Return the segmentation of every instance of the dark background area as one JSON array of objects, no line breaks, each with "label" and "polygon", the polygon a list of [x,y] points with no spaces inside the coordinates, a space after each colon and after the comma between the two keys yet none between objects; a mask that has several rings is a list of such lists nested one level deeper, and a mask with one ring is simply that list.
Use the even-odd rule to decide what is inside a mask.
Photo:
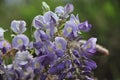
[{"label": "dark background area", "polygon": [[[42,2],[43,1],[47,2],[53,12],[55,8],[56,7],[62,5],[60,6],[64,6],[67,3],[72,3],[74,6],[74,14],[79,14],[79,17],[81,22],[87,20],[91,23],[93,27],[92,27],[91,31],[87,33],[83,33],[83,34],[85,37],[85,39],[88,39],[90,37],[97,37],[98,39],[98,43],[105,47],[109,50],[110,54],[111,55],[106,56],[100,55],[102,56],[94,56],[96,57],[96,61],[98,65],[98,67],[95,71],[95,76],[100,80],[120,80],[120,41],[119,43],[120,39],[120,0],[0,0],[0,27],[2,27],[5,29],[11,30],[10,29],[10,25],[12,20],[25,20],[27,23],[27,31],[25,34],[29,36],[31,36],[32,33],[30,33],[31,25],[33,18],[37,15],[42,14],[42,10],[41,6]],[[9,35],[13,32],[9,31],[5,33],[5,39],[6,39],[11,42],[11,35]]]}]

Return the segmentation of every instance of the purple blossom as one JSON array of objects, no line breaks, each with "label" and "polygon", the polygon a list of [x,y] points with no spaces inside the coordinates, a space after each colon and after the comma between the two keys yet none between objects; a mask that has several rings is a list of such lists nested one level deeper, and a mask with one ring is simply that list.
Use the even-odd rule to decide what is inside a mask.
[{"label": "purple blossom", "polygon": [[0,47],[1,49],[5,47],[7,50],[11,48],[11,44],[5,40],[1,41],[0,42]]},{"label": "purple blossom", "polygon": [[16,49],[21,49],[23,46],[26,47],[29,45],[29,40],[27,36],[22,34],[18,34],[20,35],[15,36],[12,41],[12,47]]},{"label": "purple blossom", "polygon": [[[54,22],[55,22],[54,24],[57,24],[58,21],[58,18],[56,14],[50,11],[46,12],[43,16],[39,15],[37,16],[33,19],[33,25],[35,28],[39,29],[39,28],[42,28],[43,29],[46,28],[46,26],[50,26],[51,23],[51,20],[53,20],[54,19]],[[53,18],[53,19],[52,19]]]},{"label": "purple blossom", "polygon": [[15,61],[14,59],[15,63],[15,64],[20,65],[24,65],[28,64],[29,61],[33,59],[33,56],[27,51],[18,51],[15,56]]},{"label": "purple blossom", "polygon": [[65,50],[66,49],[67,41],[62,37],[56,37],[55,39],[55,43],[56,49],[61,50]]},{"label": "purple blossom", "polygon": [[79,30],[86,32],[87,32],[91,29],[92,25],[87,23],[89,22],[87,21],[80,23],[78,27],[79,27]]},{"label": "purple blossom", "polygon": [[43,47],[43,43],[39,41],[40,42],[34,42],[33,44],[34,48],[39,49]]},{"label": "purple blossom", "polygon": [[66,62],[62,62],[56,65],[53,65],[48,71],[48,73],[53,74],[59,74],[64,70],[66,66]]},{"label": "purple blossom", "polygon": [[89,70],[93,70],[93,69],[97,68],[96,62],[92,61],[94,60],[88,59],[84,61],[86,65],[87,68],[89,68]]},{"label": "purple blossom", "polygon": [[49,40],[49,39],[48,35],[43,31],[41,30],[37,30],[34,32],[34,36],[37,42],[38,41],[45,41]]},{"label": "purple blossom", "polygon": [[35,61],[39,62],[40,65],[45,66],[50,65],[52,62],[53,64],[53,62],[55,58],[55,54],[49,53],[48,54],[37,57],[36,56],[36,60]]},{"label": "purple blossom", "polygon": [[52,24],[46,27],[46,34],[50,37],[48,38],[52,38],[53,37],[55,32],[55,28],[53,24]]},{"label": "purple blossom", "polygon": [[71,20],[75,26],[76,25],[77,28],[80,23],[79,19],[78,14],[76,16],[72,14],[71,14],[70,18],[70,22]]},{"label": "purple blossom", "polygon": [[83,49],[85,53],[95,53],[96,51],[96,44],[97,38],[91,38],[83,45]]},{"label": "purple blossom", "polygon": [[69,17],[69,15],[73,10],[74,8],[72,4],[66,4],[65,7],[60,6],[56,7],[55,11],[58,15],[59,16],[63,18],[65,18]]},{"label": "purple blossom", "polygon": [[56,37],[55,40],[54,44],[55,43],[56,52],[58,56],[62,56],[65,50],[66,50],[67,42],[63,37]]},{"label": "purple blossom", "polygon": [[[82,32],[86,32],[90,30],[91,26],[92,25],[87,23],[89,22],[87,21],[80,23],[78,15],[76,15],[70,14],[73,10],[74,8],[72,4],[68,4],[63,7],[59,6],[55,9],[55,13],[51,11],[46,12],[44,9],[45,14],[36,16],[33,20],[33,25],[36,29],[34,33],[34,35],[35,41],[30,42],[29,44],[29,39],[26,35],[22,34],[26,31],[26,22],[22,20],[16,21],[18,20],[13,20],[11,24],[11,29],[18,35],[15,35],[12,41],[12,48],[14,48],[18,50],[15,54],[12,64],[8,65],[3,68],[9,73],[4,73],[8,76],[8,80],[31,80],[38,79],[36,80],[54,79],[51,77],[55,77],[55,80],[59,79],[60,80],[66,79],[69,80],[79,79],[84,80],[93,80],[92,75],[92,70],[96,68],[97,67],[96,63],[92,60],[91,59],[92,55],[96,52],[96,43],[97,39],[95,38],[91,38],[87,41],[86,42],[82,42],[82,40],[78,41],[79,38],[80,40],[79,32],[84,31]],[[2,52],[1,51],[0,54],[0,65],[4,65],[1,54],[3,52],[4,53],[8,51],[11,47],[10,43],[9,43],[5,40],[4,39],[4,32],[6,31],[1,28],[0,29],[0,48]],[[47,4],[43,2],[43,8],[47,8],[46,7]],[[70,20],[66,20],[69,16],[70,15]],[[34,53],[33,55],[30,53]]]},{"label": "purple blossom", "polygon": [[11,23],[11,28],[13,31],[14,32],[18,34],[24,33],[26,30],[26,22],[22,20],[13,20]]},{"label": "purple blossom", "polygon": [[8,51],[11,47],[11,44],[5,40],[1,41],[0,42],[0,49],[2,50],[3,54],[7,52],[7,49]]},{"label": "purple blossom", "polygon": [[72,21],[68,21],[68,23],[67,21],[63,30],[63,35],[66,37],[71,37],[69,36],[77,37],[78,36],[77,31],[78,33],[78,27],[75,25],[74,24]]},{"label": "purple blossom", "polygon": [[53,43],[49,41],[50,42],[46,42],[44,46],[46,53],[54,53],[55,51],[55,47],[54,43]]}]

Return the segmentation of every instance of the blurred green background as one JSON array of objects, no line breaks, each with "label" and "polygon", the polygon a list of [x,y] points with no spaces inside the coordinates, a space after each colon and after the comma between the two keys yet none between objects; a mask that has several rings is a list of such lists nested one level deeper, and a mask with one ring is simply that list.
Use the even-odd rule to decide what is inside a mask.
[{"label": "blurred green background", "polygon": [[[30,30],[31,29],[31,25],[33,18],[37,15],[42,14],[42,10],[41,5],[42,1],[43,1],[47,2],[53,12],[55,8],[56,7],[62,5],[60,6],[64,6],[67,3],[71,3],[74,5],[74,9],[75,8],[73,13],[76,14],[78,13],[81,22],[87,20],[91,23],[93,27],[92,28],[90,32],[84,34],[86,39],[93,36],[98,38],[98,43],[109,49],[110,53],[110,55],[108,56],[96,56],[96,61],[98,65],[98,67],[95,71],[95,75],[98,79],[99,80],[120,80],[120,46],[120,23],[120,0],[0,0],[0,27],[2,27],[5,29],[11,30],[10,29],[10,25],[12,20],[25,20],[27,23],[27,31],[25,34],[29,36],[32,34]],[[12,33],[13,32],[9,31],[5,33],[5,38],[11,41],[11,38],[10,33]]]}]

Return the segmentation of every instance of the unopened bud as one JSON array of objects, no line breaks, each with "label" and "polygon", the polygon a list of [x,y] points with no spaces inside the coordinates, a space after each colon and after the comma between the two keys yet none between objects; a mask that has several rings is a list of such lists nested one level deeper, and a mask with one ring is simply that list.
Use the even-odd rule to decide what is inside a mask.
[{"label": "unopened bud", "polygon": [[43,13],[50,11],[50,9],[49,5],[45,2],[43,0],[42,5]]}]

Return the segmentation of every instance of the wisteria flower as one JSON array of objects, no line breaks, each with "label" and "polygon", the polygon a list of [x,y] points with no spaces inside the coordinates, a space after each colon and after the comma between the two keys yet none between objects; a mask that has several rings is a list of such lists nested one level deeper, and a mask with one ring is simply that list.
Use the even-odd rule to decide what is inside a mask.
[{"label": "wisteria flower", "polygon": [[4,54],[5,52],[6,54],[7,50],[9,50],[11,48],[11,44],[5,40],[1,41],[0,42],[0,48]]},{"label": "wisteria flower", "polygon": [[69,21],[68,22],[67,21],[63,30],[63,35],[66,37],[72,36],[73,34],[73,37],[77,37],[78,36],[77,31],[78,33],[78,27],[76,25],[75,26],[73,22]]},{"label": "wisteria flower", "polygon": [[71,13],[70,20],[70,21],[74,23],[74,26],[75,24],[77,28],[80,23],[79,19],[78,14],[76,16],[72,14]]},{"label": "wisteria flower", "polygon": [[29,61],[33,59],[33,56],[27,51],[18,51],[16,54],[14,61],[15,61],[15,64],[20,65],[24,65],[28,63]]},{"label": "wisteria flower", "polygon": [[16,49],[19,49],[23,47],[27,47],[29,44],[29,38],[26,36],[22,34],[18,34],[20,35],[15,36],[12,41],[12,47]]},{"label": "wisteria flower", "polygon": [[42,30],[37,30],[34,32],[34,36],[37,42],[38,41],[45,41],[49,40],[49,38],[47,34]]},{"label": "wisteria flower", "polygon": [[39,62],[39,65],[46,66],[51,64],[51,62],[52,64],[55,59],[55,54],[49,53],[47,54],[42,56],[36,57],[36,60],[35,61]]},{"label": "wisteria flower", "polygon": [[90,38],[83,46],[84,52],[91,53],[95,53],[96,51],[96,44],[97,38]]},{"label": "wisteria flower", "polygon": [[73,10],[74,8],[72,4],[66,4],[66,6],[64,7],[60,6],[56,7],[55,11],[58,15],[59,16],[63,18],[65,18],[69,17],[69,15]]},{"label": "wisteria flower", "polygon": [[62,37],[56,37],[55,40],[55,44],[56,52],[58,56],[62,56],[63,55],[65,50],[66,50],[67,45],[67,41]]},{"label": "wisteria flower", "polygon": [[[0,29],[0,71],[3,71],[5,74],[5,80],[94,80],[94,78],[92,72],[97,66],[97,64],[90,58],[95,54],[96,50],[96,44],[97,38],[92,37],[86,41],[81,38],[82,36],[83,35],[79,33],[86,32],[88,32],[91,28],[91,24],[88,23],[88,21],[82,22],[79,21],[79,19],[78,15],[71,14],[74,8],[72,4],[66,4],[64,7],[60,6],[56,7],[55,12],[50,11],[50,7],[44,2],[43,1],[42,5],[44,13],[43,15],[39,15],[34,18],[32,24],[32,25],[35,29],[33,34],[32,41],[29,42],[29,38],[25,35],[23,34],[26,30],[26,22],[23,20],[13,20],[11,23],[11,28],[12,30],[15,34],[12,40],[12,47],[11,44],[5,39],[4,38],[4,34],[5,30],[1,28]],[[14,56],[10,54],[15,54]],[[0,74],[0,78],[1,76],[3,74]]]},{"label": "wisteria flower", "polygon": [[13,20],[11,23],[11,27],[12,31],[18,34],[24,33],[26,30],[26,22],[22,20]]},{"label": "wisteria flower", "polygon": [[79,29],[80,30],[86,32],[87,32],[91,29],[92,25],[87,23],[89,22],[87,21],[80,23],[78,27]]},{"label": "wisteria flower", "polygon": [[33,20],[33,26],[38,29],[40,28],[45,29],[47,25],[48,26],[49,26],[51,22],[52,18],[53,18],[55,23],[53,24],[57,24],[58,20],[58,18],[56,14],[50,11],[49,11],[47,12],[43,15],[44,16],[40,15],[36,16]]},{"label": "wisteria flower", "polygon": [[11,45],[8,41],[4,40],[2,41],[0,41],[0,47],[1,49],[5,47],[6,49],[10,49],[11,47]]}]

